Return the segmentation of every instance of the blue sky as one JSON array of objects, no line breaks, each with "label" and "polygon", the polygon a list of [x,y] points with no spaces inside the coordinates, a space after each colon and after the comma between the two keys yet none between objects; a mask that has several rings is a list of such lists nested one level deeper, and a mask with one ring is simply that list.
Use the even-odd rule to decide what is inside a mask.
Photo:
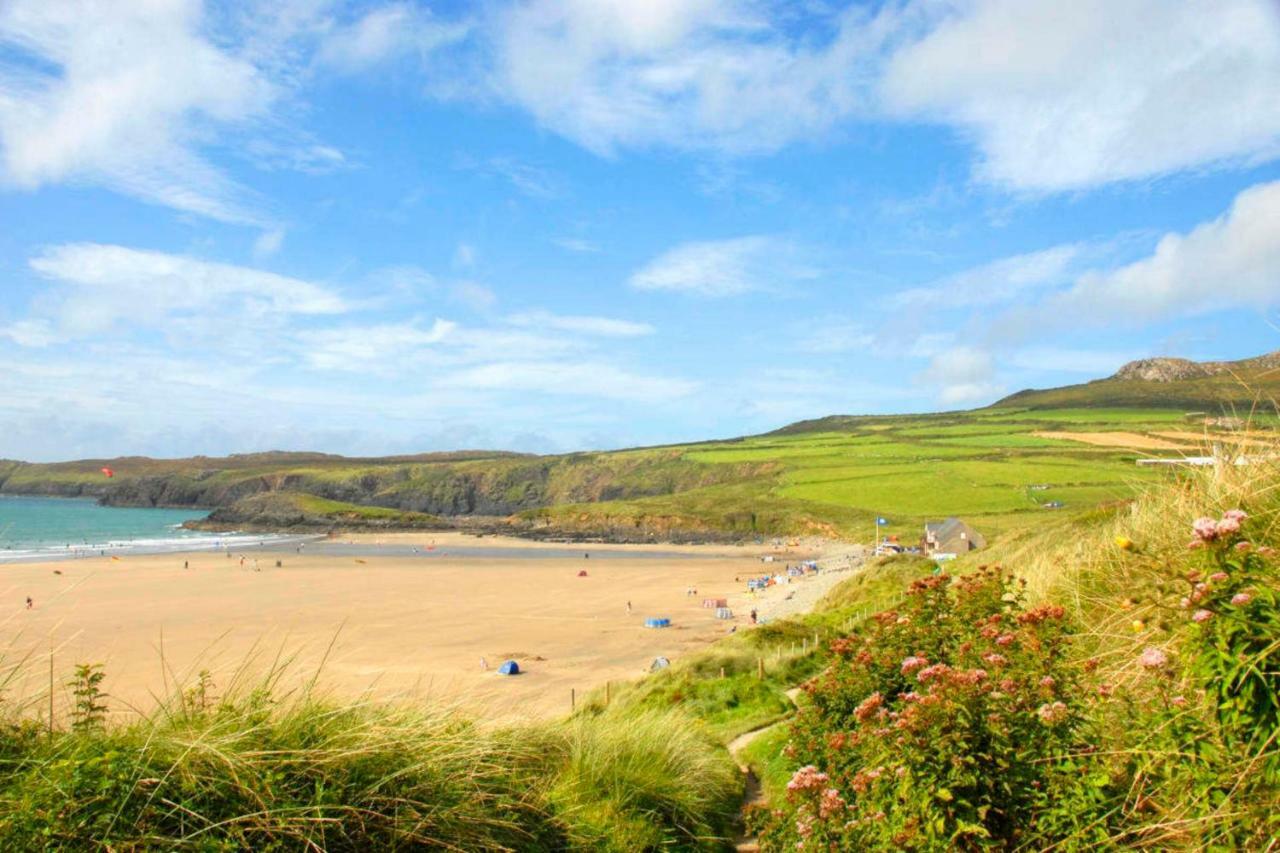
[{"label": "blue sky", "polygon": [[0,4],[0,456],[38,460],[124,454],[218,454],[284,448],[366,455],[482,446],[544,452],[746,435],[823,414],[926,411],[986,405],[1008,392],[1095,379],[1134,357],[1238,358],[1280,348],[1280,11],[1272,0],[898,0],[894,2],[769,4],[742,0],[528,0],[516,3],[135,0],[118,4],[8,0]]}]

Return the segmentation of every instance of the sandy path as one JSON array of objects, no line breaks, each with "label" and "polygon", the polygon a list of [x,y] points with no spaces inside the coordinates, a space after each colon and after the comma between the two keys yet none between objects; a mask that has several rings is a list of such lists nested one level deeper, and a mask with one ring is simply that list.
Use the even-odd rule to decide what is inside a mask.
[{"label": "sandy path", "polygon": [[1035,437],[1073,441],[1095,446],[1128,448],[1150,450],[1192,450],[1188,445],[1137,433],[1121,431],[1091,432],[1036,431],[1031,434]]},{"label": "sandy path", "polygon": [[[113,707],[147,706],[168,687],[159,648],[173,673],[185,681],[205,667],[223,687],[256,648],[260,658],[247,668],[259,673],[280,650],[296,656],[293,683],[315,671],[331,642],[335,642],[319,683],[341,695],[356,696],[367,690],[382,698],[425,696],[459,702],[491,717],[551,716],[568,712],[570,688],[581,694],[602,681],[638,677],[657,654],[674,659],[723,635],[730,626],[699,606],[703,597],[728,597],[742,624],[749,608],[744,579],[762,572],[759,556],[768,548],[680,549],[704,556],[688,559],[518,559],[369,557],[360,562],[345,557],[249,552],[244,563],[213,552],[8,565],[0,568],[0,644],[10,665],[29,654],[30,662],[6,692],[11,697],[38,695],[47,685],[49,647],[54,644],[57,679],[64,680],[77,662],[104,662]],[[511,655],[528,671],[515,679],[480,671],[482,655],[493,667]],[[643,628],[645,615],[669,616],[675,626],[661,631]],[[23,608],[27,595],[34,597],[35,610]],[[685,596],[689,585],[698,587],[698,596]],[[799,551],[779,558],[800,559]]]}]

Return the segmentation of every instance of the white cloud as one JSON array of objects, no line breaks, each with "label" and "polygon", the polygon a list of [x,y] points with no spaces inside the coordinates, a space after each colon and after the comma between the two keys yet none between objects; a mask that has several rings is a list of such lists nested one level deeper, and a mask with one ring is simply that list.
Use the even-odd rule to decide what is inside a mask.
[{"label": "white cloud", "polygon": [[896,6],[874,17],[858,6],[835,15],[826,12],[817,28],[830,35],[820,40],[798,36],[764,15],[761,5],[747,0],[567,0],[535,0],[511,6],[497,17],[492,36],[496,58],[493,83],[503,95],[531,112],[542,124],[596,152],[609,153],[617,148],[659,144],[687,148],[715,148],[742,152],[774,150],[787,143],[823,133],[836,122],[867,110],[873,71],[886,44],[903,31]]},{"label": "white cloud", "polygon": [[437,318],[429,328],[423,328],[415,322],[381,324],[372,326],[352,326],[304,331],[296,336],[301,346],[301,358],[312,367],[325,370],[364,371],[384,367],[390,372],[401,372],[404,367],[404,361],[445,340],[458,328],[455,323]]},{"label": "white cloud", "polygon": [[77,243],[48,247],[28,262],[35,272],[56,284],[52,292],[44,295],[39,304],[62,334],[74,337],[98,333],[119,325],[129,328],[161,326],[177,317],[196,319],[209,326],[258,321],[274,316],[342,314],[349,306],[331,289],[303,280],[239,266],[210,262],[184,256],[111,245]]},{"label": "white cloud", "polygon": [[971,405],[990,402],[1002,392],[1002,387],[994,380],[995,366],[991,354],[983,350],[968,346],[958,346],[933,356],[928,367],[919,378],[923,382],[936,387],[938,401],[945,406]]},{"label": "white cloud", "polygon": [[1075,243],[1034,252],[1007,257],[951,275],[925,286],[900,291],[888,299],[893,307],[907,309],[954,308],[970,308],[1004,304],[1042,292],[1045,288],[1069,281],[1071,270],[1083,253],[1083,247]]},{"label": "white cloud", "polygon": [[98,184],[145,201],[228,222],[261,223],[263,219],[246,201],[249,194],[199,154],[199,143],[214,129],[226,130],[265,113],[277,90],[254,66],[213,42],[204,33],[200,5],[190,0],[153,0],[143,3],[56,2],[44,0],[12,0],[0,6],[0,45],[19,58],[0,64],[0,174],[8,185],[27,190],[64,182]]},{"label": "white cloud", "polygon": [[656,257],[629,277],[629,284],[636,289],[655,291],[678,291],[706,297],[724,297],[759,290],[776,290],[795,281],[816,278],[816,270],[800,261],[798,249],[786,240],[766,235],[756,235],[716,241],[688,242],[677,246]]},{"label": "white cloud", "polygon": [[[1093,325],[1139,325],[1171,318],[1241,307],[1261,309],[1280,305],[1280,181],[1253,186],[1238,194],[1228,212],[1185,233],[1166,233],[1148,257],[1112,270],[1084,273],[1070,288],[1049,298],[1035,314],[1053,323],[1069,322]],[[1012,315],[1016,322],[1024,325],[1033,322],[1030,316]]]},{"label": "white cloud", "polygon": [[886,106],[900,116],[955,125],[973,138],[981,152],[980,177],[1017,190],[1050,191],[1085,189],[1111,182],[1150,177],[1222,161],[1275,156],[1280,148],[1280,10],[1267,0],[1077,0],[1066,6],[1056,0],[963,0],[924,37],[893,55],[882,82]]},{"label": "white cloud", "polygon": [[434,19],[429,12],[410,3],[400,2],[373,9],[357,20],[348,24],[333,24],[321,41],[317,54],[317,61],[324,66],[348,73],[363,71],[383,62],[407,55],[424,56],[441,47],[464,38],[468,31],[468,25],[441,22]]},{"label": "white cloud", "polygon": [[513,325],[607,337],[637,337],[651,334],[656,330],[649,324],[604,317],[576,315],[556,315],[541,310],[508,316],[506,320]]}]

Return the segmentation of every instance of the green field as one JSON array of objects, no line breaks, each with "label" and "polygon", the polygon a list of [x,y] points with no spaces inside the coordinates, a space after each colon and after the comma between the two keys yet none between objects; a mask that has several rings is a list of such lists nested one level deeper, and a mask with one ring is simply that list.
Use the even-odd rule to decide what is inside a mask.
[{"label": "green field", "polygon": [[[821,422],[822,431],[796,432],[793,428],[762,436],[683,448],[683,459],[707,465],[774,463],[770,474],[735,484],[654,497],[538,509],[528,514],[582,527],[645,523],[730,529],[743,534],[775,535],[827,531],[854,538],[869,538],[876,515],[891,520],[884,532],[914,540],[923,521],[957,514],[991,531],[1034,525],[1045,516],[1089,510],[1105,502],[1131,497],[1138,491],[1177,475],[1169,470],[1137,466],[1137,458],[1180,455],[1177,451],[1150,451],[1092,445],[1072,440],[1037,436],[1039,432],[1123,432],[1141,434],[1178,429],[1202,431],[1179,411],[1139,409],[1052,410],[992,409],[957,414],[847,419]],[[1188,442],[1187,454],[1202,453],[1204,449]],[[1062,503],[1061,510],[1044,508],[1050,502]]]},{"label": "green field", "polygon": [[[1148,451],[1045,437],[1039,433],[1153,433],[1174,430],[1229,441],[1231,432],[1207,432],[1204,423],[1176,409],[1004,408],[932,415],[835,417],[792,425],[773,433],[728,441],[554,456],[482,453],[360,459],[314,454],[265,454],[227,458],[90,460],[46,465],[0,462],[0,492],[91,496],[120,505],[167,505],[227,508],[223,515],[234,523],[273,525],[263,493],[296,493],[314,524],[331,514],[333,526],[377,520],[394,525],[396,513],[509,518],[506,529],[635,540],[817,535],[865,540],[871,537],[876,516],[891,521],[882,532],[914,542],[924,521],[959,515],[988,534],[1032,526],[1048,516],[1083,512],[1176,476],[1176,471],[1136,466],[1141,456],[1178,456],[1180,451]],[[1253,418],[1254,435],[1277,436],[1275,418]],[[98,469],[110,463],[117,475],[106,479]],[[1206,452],[1192,439],[1184,452]]]}]

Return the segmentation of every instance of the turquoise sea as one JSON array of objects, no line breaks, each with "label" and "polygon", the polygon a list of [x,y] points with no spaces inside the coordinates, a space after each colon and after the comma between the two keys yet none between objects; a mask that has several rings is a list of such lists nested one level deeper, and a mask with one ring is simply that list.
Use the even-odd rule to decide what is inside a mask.
[{"label": "turquoise sea", "polygon": [[181,523],[202,518],[208,513],[200,510],[116,507],[101,506],[91,499],[78,499],[14,496],[0,496],[0,563],[37,558],[56,558],[128,552],[140,553],[224,547],[243,541],[251,537],[184,530]]}]

